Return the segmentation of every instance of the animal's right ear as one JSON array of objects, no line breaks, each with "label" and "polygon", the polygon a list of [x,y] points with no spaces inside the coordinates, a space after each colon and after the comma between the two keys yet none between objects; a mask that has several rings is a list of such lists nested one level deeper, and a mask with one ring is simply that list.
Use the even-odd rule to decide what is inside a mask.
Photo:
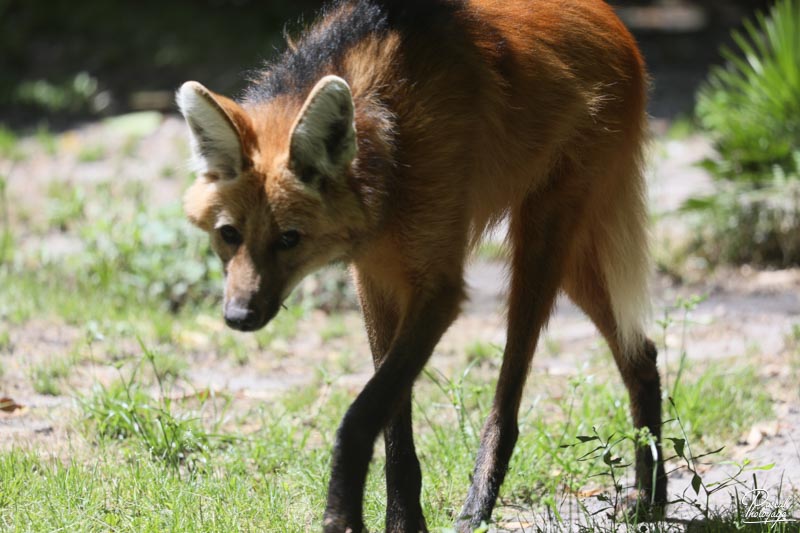
[{"label": "animal's right ear", "polygon": [[177,103],[190,129],[190,136],[195,172],[211,179],[234,179],[251,164],[251,151],[255,143],[255,136],[249,118],[241,107],[230,99],[214,93],[199,83],[190,81],[183,84],[177,94]]}]

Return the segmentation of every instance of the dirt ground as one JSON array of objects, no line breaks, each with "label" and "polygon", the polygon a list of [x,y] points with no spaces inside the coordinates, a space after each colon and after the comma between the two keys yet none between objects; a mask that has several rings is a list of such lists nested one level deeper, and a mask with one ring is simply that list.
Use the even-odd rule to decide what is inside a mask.
[{"label": "dirt ground", "polygon": [[[759,485],[796,490],[800,484],[800,410],[797,381],[789,361],[798,355],[791,339],[792,327],[800,323],[800,270],[760,271],[745,268],[692,276],[680,283],[670,274],[653,275],[654,320],[651,334],[667,346],[670,363],[676,363],[681,344],[685,345],[689,359],[755,363],[767,381],[774,403],[775,419],[761,421],[726,449],[727,458],[780,465],[771,471],[758,473]],[[141,137],[134,151],[122,149],[129,131],[119,134],[118,127],[97,123],[60,135],[55,154],[42,153],[33,140],[23,142],[23,148],[33,155],[14,165],[8,191],[16,210],[27,209],[35,221],[37,205],[24,205],[26,199],[39,199],[53,180],[89,185],[113,175],[115,180],[142,181],[155,203],[169,203],[180,197],[184,182],[185,134],[183,122],[176,117],[155,115],[139,124]],[[252,357],[245,366],[202,350],[207,339],[188,331],[188,342],[195,342],[197,356],[186,380],[198,389],[223,390],[245,401],[261,401],[315,380],[314,367],[337,367],[343,381],[357,391],[369,377],[372,367],[359,313],[349,310],[342,315],[345,334],[325,341],[320,333],[329,319],[322,311],[303,319],[291,345],[277,338],[268,351],[284,355],[273,357]],[[31,362],[65,353],[85,333],[81,328],[35,319],[10,330],[13,355],[0,354],[6,372],[0,379],[0,396],[10,397],[25,408],[0,414],[0,449],[12,446],[70,446],[72,417],[66,416],[73,404],[70,391],[55,397],[35,393],[24,376]],[[710,178],[694,165],[712,150],[705,138],[694,136],[681,140],[659,140],[654,147],[649,180],[652,210],[656,216],[654,247],[659,247],[666,237],[677,238],[692,230],[671,214],[689,195],[709,190]],[[503,326],[505,274],[503,263],[483,258],[472,261],[467,273],[470,297],[463,314],[439,344],[431,364],[441,367],[463,361],[460,354],[477,340],[503,346],[505,334]],[[583,362],[597,352],[601,340],[590,322],[568,300],[561,298],[534,361],[533,375],[577,375]],[[702,296],[706,297],[691,314],[685,341],[678,326],[670,329],[664,342],[657,322],[679,297]],[[45,248],[55,255],[81,247],[80,238],[53,231],[44,239],[22,239],[22,247]],[[110,156],[94,161],[79,161],[81,147],[102,145]],[[671,477],[670,493],[680,493],[690,486],[690,477],[677,473]],[[91,382],[102,370],[90,365],[81,368],[74,381]],[[202,328],[212,333],[224,327],[219,316],[202,316]],[[723,479],[731,466],[715,466],[708,474]],[[180,178],[162,176],[164,165],[171,165]],[[719,495],[721,505],[728,503],[728,495]]]}]

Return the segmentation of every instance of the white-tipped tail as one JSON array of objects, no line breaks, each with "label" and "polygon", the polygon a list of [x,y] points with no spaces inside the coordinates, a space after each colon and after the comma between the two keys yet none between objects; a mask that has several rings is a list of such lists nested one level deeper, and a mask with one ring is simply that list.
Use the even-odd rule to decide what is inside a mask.
[{"label": "white-tipped tail", "polygon": [[605,281],[617,327],[617,334],[621,349],[626,357],[633,357],[642,352],[641,345],[645,337],[645,324],[650,317],[649,278],[650,266],[648,220],[644,179],[641,175],[640,164],[636,161],[632,176],[622,181],[613,204],[619,207],[603,214],[604,222],[594,230],[602,233],[598,250],[598,257]]}]

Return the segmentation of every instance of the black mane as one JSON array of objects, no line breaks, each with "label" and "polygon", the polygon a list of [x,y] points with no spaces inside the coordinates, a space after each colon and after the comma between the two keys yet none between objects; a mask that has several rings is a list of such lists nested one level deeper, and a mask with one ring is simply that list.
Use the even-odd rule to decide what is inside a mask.
[{"label": "black mane", "polygon": [[[322,69],[338,67],[349,48],[373,34],[380,35],[392,28],[399,29],[405,34],[442,22],[442,16],[448,16],[463,3],[458,0],[337,0],[323,9],[318,19],[301,37],[294,46],[290,46],[273,62],[267,62],[262,69],[251,76],[252,83],[245,91],[243,100],[247,102],[256,102],[269,100],[280,94],[303,94],[326,73]],[[353,6],[343,15],[335,15],[341,8],[348,5]]]}]

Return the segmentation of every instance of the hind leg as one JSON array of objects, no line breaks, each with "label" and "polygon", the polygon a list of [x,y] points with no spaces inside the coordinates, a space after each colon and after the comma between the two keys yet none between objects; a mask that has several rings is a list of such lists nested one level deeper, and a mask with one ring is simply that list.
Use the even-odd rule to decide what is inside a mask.
[{"label": "hind leg", "polygon": [[[559,287],[565,259],[581,204],[581,200],[557,189],[569,180],[553,180],[554,185],[537,195],[530,195],[511,216],[510,240],[513,249],[511,286],[509,293],[507,341],[492,409],[483,429],[480,447],[468,495],[458,521],[459,531],[471,531],[490,518],[518,436],[517,418],[523,389],[539,334],[550,314]],[[577,216],[563,217],[564,210]]]},{"label": "hind leg", "polygon": [[591,250],[579,252],[571,263],[564,281],[564,289],[570,297],[593,321],[608,343],[629,394],[633,421],[635,428],[647,428],[656,440],[657,457],[653,457],[650,446],[640,447],[636,450],[636,485],[639,497],[638,503],[646,508],[661,507],[667,503],[667,482],[661,448],[661,392],[659,375],[656,363],[657,352],[653,343],[640,332],[638,338],[625,345],[619,340],[618,327],[612,308],[611,300],[595,253]]}]

